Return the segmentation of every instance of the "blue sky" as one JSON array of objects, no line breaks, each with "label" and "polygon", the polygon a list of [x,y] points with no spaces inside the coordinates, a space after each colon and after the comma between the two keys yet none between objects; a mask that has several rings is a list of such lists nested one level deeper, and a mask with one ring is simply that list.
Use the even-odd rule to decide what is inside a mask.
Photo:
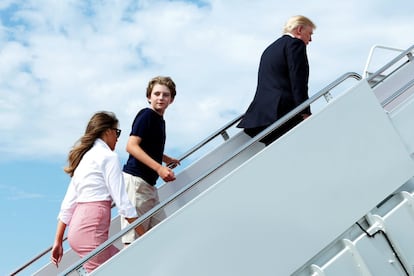
[{"label": "blue sky", "polygon": [[2,225],[0,239],[4,255],[0,262],[0,275],[7,275],[51,245],[54,238],[56,218],[69,178],[63,171],[69,149],[81,135],[91,115],[98,110],[111,110],[117,114],[123,131],[116,149],[122,162],[126,161],[125,145],[131,122],[138,110],[146,106],[145,88],[149,79],[157,75],[170,75],[177,83],[177,98],[166,112],[167,130],[166,153],[178,157],[213,131],[244,112],[254,94],[256,83],[258,61],[264,48],[280,35],[284,23],[291,15],[304,14],[318,25],[308,49],[310,65],[310,95],[314,94],[342,74],[351,71],[362,74],[370,50],[373,44],[405,49],[414,44],[412,29],[414,21],[411,13],[414,3],[410,1],[337,1],[299,1],[295,4],[271,0],[254,1],[246,0],[178,1],[151,0],[139,1],[102,1],[2,0],[0,4],[0,209]]}]

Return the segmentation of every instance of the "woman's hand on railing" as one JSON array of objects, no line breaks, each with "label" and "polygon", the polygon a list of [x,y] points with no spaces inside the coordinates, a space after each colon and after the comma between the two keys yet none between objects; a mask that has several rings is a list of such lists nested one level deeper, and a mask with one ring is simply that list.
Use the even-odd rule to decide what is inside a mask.
[{"label": "woman's hand on railing", "polygon": [[[144,234],[145,232],[145,230],[143,226],[141,225],[139,225],[136,227],[135,228],[136,233],[140,236]],[[134,222],[138,217],[134,217],[136,218],[125,218],[128,222],[130,224]]]}]

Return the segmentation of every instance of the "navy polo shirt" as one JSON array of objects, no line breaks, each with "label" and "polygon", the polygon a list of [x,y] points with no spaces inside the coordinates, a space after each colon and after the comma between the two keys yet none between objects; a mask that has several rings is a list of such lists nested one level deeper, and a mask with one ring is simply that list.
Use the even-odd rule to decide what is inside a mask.
[{"label": "navy polo shirt", "polygon": [[[162,160],[166,138],[165,125],[165,120],[160,114],[149,108],[145,108],[140,110],[133,121],[132,128],[130,135],[141,137],[140,147],[152,158],[156,161],[162,164]],[[155,185],[159,174],[136,159],[131,155],[129,155],[128,159],[123,168],[124,172],[141,178],[151,185]]]}]

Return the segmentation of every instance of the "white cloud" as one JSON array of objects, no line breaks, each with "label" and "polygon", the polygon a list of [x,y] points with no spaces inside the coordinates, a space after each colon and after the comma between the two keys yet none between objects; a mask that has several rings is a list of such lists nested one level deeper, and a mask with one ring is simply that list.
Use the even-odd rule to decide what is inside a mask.
[{"label": "white cloud", "polygon": [[392,12],[387,3],[380,4],[372,0],[362,4],[357,0],[326,4],[313,2],[284,5],[276,1],[218,0],[197,2],[175,1],[73,1],[43,1],[17,2],[13,8],[3,3],[0,30],[0,125],[0,158],[64,156],[83,131],[89,118],[94,112],[104,109],[114,111],[119,117],[123,131],[117,150],[123,154],[130,125],[138,109],[146,106],[145,91],[148,80],[155,75],[169,75],[176,81],[178,92],[176,100],[166,112],[168,137],[167,148],[184,152],[214,130],[244,112],[254,93],[258,63],[262,50],[280,35],[284,23],[289,16],[296,14],[306,14],[318,25],[313,40],[308,49],[311,68],[310,92],[315,93],[348,70],[361,73],[371,46],[375,44],[406,48],[414,42],[408,37],[413,20],[408,12]]}]

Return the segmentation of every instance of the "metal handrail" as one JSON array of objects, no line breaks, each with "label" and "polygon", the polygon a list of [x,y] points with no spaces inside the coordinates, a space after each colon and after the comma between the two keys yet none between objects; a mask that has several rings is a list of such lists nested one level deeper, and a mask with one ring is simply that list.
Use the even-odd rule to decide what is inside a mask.
[{"label": "metal handrail", "polygon": [[[413,55],[411,52],[413,51],[414,47],[414,45],[413,45],[410,47],[392,60],[383,66],[378,70],[370,76],[367,79],[370,84],[375,78],[379,76],[386,70],[406,56],[407,56],[409,61],[410,61],[413,59]],[[397,49],[384,47],[382,48],[395,50]],[[376,85],[375,83],[374,86]]]},{"label": "metal handrail", "polygon": [[183,160],[195,152],[214,139],[220,135],[222,135],[225,140],[227,140],[226,137],[226,130],[235,124],[241,119],[243,115],[240,115],[225,125],[214,132],[209,136],[194,146],[180,157],[178,158],[179,162]]},{"label": "metal handrail", "polygon": [[381,105],[384,107],[396,99],[403,94],[412,87],[414,86],[414,79],[407,83],[390,96],[381,102]]},{"label": "metal handrail", "polygon": [[379,45],[375,45],[371,47],[366,64],[364,68],[364,76],[367,77],[368,77],[368,69],[371,62],[373,56],[374,50],[379,49],[389,50],[394,51],[400,52],[400,53],[404,51],[404,49],[400,49],[386,46]]},{"label": "metal handrail", "polygon": [[[196,185],[199,181],[212,173],[218,168],[228,162],[254,143],[262,139],[271,131],[279,127],[304,109],[323,96],[327,99],[326,95],[333,89],[347,79],[352,78],[359,80],[363,79],[358,73],[350,72],[343,75],[304,102],[293,110],[261,132],[253,138],[238,148],[231,157],[219,162],[202,175],[173,194],[164,201],[155,206],[121,231],[113,235],[107,240],[74,264],[69,267],[60,274],[58,275],[68,275],[75,270],[81,269],[83,264],[93,257],[101,252],[110,245],[153,215],[158,212],[184,193]],[[236,123],[241,117],[236,120],[231,121],[227,126],[230,126]],[[194,148],[196,148],[212,137],[212,135]],[[222,128],[215,133],[220,135],[220,130],[225,130]]]}]

